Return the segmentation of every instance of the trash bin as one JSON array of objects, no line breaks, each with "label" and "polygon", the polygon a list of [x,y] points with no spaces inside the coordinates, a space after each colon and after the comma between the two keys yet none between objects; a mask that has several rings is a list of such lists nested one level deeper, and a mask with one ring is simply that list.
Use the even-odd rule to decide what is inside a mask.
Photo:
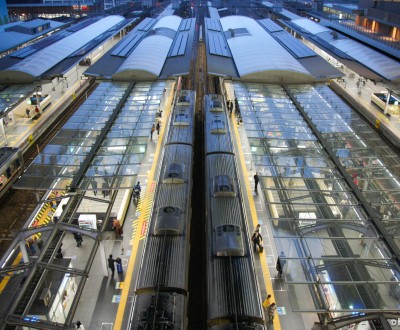
[{"label": "trash bin", "polygon": [[117,270],[118,273],[122,273],[123,272],[122,265],[122,260],[120,258],[116,258],[116,262]]}]

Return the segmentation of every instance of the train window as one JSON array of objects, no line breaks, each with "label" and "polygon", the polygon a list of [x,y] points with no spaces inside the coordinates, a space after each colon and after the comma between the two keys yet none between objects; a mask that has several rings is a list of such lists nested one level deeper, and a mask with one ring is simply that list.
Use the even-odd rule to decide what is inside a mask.
[{"label": "train window", "polygon": [[190,96],[188,95],[180,95],[177,100],[177,105],[189,105],[190,103]]},{"label": "train window", "polygon": [[210,111],[215,112],[221,112],[223,111],[223,107],[221,102],[219,101],[212,101],[210,105]]},{"label": "train window", "polygon": [[211,133],[214,134],[225,134],[227,131],[225,127],[225,122],[219,119],[216,119],[211,122]]},{"label": "train window", "polygon": [[217,256],[244,256],[244,246],[242,234],[240,226],[231,224],[221,225],[216,227],[216,251]]},{"label": "train window", "polygon": [[213,192],[214,197],[236,197],[235,187],[234,186],[232,178],[226,175],[218,175],[213,178],[213,180],[214,194]]},{"label": "train window", "polygon": [[186,125],[185,126],[189,125],[189,120],[188,116],[185,112],[181,112],[176,115],[175,116],[173,125],[176,126]]},{"label": "train window", "polygon": [[181,234],[183,229],[182,218],[182,210],[179,208],[171,206],[166,206],[158,209],[157,217],[154,232],[155,235],[177,235]]},{"label": "train window", "polygon": [[167,165],[165,171],[163,181],[163,183],[180,183],[178,184],[184,183],[184,180],[183,175],[185,166],[181,163],[172,163]]}]

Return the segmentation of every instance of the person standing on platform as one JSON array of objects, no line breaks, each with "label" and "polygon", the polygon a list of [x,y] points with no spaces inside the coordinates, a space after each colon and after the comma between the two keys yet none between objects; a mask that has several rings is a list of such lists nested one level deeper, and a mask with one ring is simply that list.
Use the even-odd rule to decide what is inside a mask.
[{"label": "person standing on platform", "polygon": [[257,187],[259,182],[259,178],[257,172],[256,172],[254,176],[255,190],[254,190],[257,194]]},{"label": "person standing on platform", "polygon": [[273,323],[274,318],[275,314],[277,308],[275,303],[271,303],[267,308],[268,320],[269,318],[269,323]]},{"label": "person standing on platform", "polygon": [[113,222],[112,226],[114,231],[115,231],[115,235],[116,239],[121,238],[122,234],[122,227],[119,220],[118,219],[114,219]]},{"label": "person standing on platform", "polygon": [[32,118],[30,116],[30,109],[28,108],[26,108],[26,114],[28,118]]},{"label": "person standing on platform", "polygon": [[112,254],[110,254],[108,260],[108,267],[110,268],[112,277],[114,277],[115,267],[115,265],[114,264],[116,260],[114,259],[113,258]]},{"label": "person standing on platform", "polygon": [[91,182],[91,187],[92,185],[93,192],[96,197],[97,193],[97,181],[93,180]]},{"label": "person standing on platform", "polygon": [[155,130],[155,125],[153,124],[151,129],[150,136],[150,137],[152,141],[153,134]]},{"label": "person standing on platform", "polygon": [[283,273],[283,268],[286,262],[286,260],[281,259],[284,257],[285,257],[283,250],[277,260],[276,267],[277,272],[278,270],[278,277],[281,278]]},{"label": "person standing on platform", "polygon": [[81,247],[82,245],[83,239],[81,234],[76,232],[73,234],[74,236],[75,241],[76,239],[77,247]]},{"label": "person standing on platform", "polygon": [[262,243],[262,238],[261,234],[257,231],[255,231],[252,236],[253,245],[254,247],[254,251],[257,251],[257,245],[258,247],[258,251],[261,252],[262,252],[263,248]]},{"label": "person standing on platform", "polygon": [[77,329],[84,330],[84,328],[83,324],[79,321],[78,320],[75,324],[75,328]]},{"label": "person standing on platform", "polygon": [[264,301],[262,305],[264,310],[266,310],[267,312],[268,307],[272,302],[272,298],[271,294],[268,294],[267,298]]},{"label": "person standing on platform", "polygon": [[34,255],[36,251],[34,245],[34,239],[31,237],[30,237],[26,240],[27,246],[28,246],[30,251],[32,255]]},{"label": "person standing on platform", "polygon": [[157,135],[159,135],[159,132],[161,127],[160,126],[160,122],[157,122],[156,128],[157,132]]}]

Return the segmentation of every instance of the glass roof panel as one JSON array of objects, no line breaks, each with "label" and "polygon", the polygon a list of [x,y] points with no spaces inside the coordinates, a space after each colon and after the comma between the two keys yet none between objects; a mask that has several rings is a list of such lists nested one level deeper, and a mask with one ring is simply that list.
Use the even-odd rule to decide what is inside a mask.
[{"label": "glass roof panel", "polygon": [[[101,83],[50,142],[33,162],[15,186],[22,188],[48,189],[58,183],[62,177],[63,190],[74,180],[82,181],[79,189],[86,190],[107,185],[107,189],[115,189],[132,188],[148,144],[151,126],[154,122],[163,93],[165,83],[139,83],[130,91],[127,83]],[[122,108],[116,108],[125,93],[129,93]],[[101,134],[102,141],[98,141]],[[75,177],[79,174],[80,178]]]},{"label": "glass roof panel", "polygon": [[[397,222],[390,220],[399,215],[397,202],[400,195],[397,160],[392,159],[394,154],[356,114],[325,85],[306,86],[288,86],[296,100],[303,106],[306,113],[332,149],[333,153],[346,169],[346,178],[335,166],[335,162],[322,146],[282,86],[274,85],[247,84],[235,82],[234,86],[254,164],[258,173],[277,249],[285,265],[284,272],[293,308],[300,311],[312,311],[327,310],[343,312],[383,308],[396,309],[398,304],[393,300],[386,302],[389,287],[398,286],[400,270],[393,261],[391,252],[385,244],[366,211],[347,182],[352,180],[379,213],[385,214],[386,225],[395,233]],[[391,164],[385,164],[384,160],[390,160]],[[373,301],[374,294],[379,298]]]}]

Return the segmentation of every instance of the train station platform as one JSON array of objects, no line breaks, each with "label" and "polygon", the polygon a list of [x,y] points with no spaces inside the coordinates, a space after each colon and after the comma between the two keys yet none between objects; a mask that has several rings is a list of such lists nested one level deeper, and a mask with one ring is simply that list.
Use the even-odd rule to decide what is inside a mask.
[{"label": "train station platform", "polygon": [[350,69],[336,61],[335,59],[306,40],[303,42],[315,51],[319,55],[323,57],[327,61],[336,66],[344,75],[343,77],[332,81],[331,82],[332,89],[341,96],[361,113],[363,117],[367,119],[370,124],[380,130],[382,134],[394,144],[398,149],[400,146],[400,115],[385,115],[383,110],[371,102],[372,93],[386,93],[394,88],[391,85],[384,82],[375,82],[365,79]]},{"label": "train station platform", "polygon": [[[37,136],[48,127],[49,122],[53,122],[53,119],[56,114],[62,112],[71,103],[73,92],[79,88],[82,83],[78,81],[70,88],[62,92],[51,95],[51,104],[41,111],[40,115],[37,118],[34,114],[34,110],[28,105],[22,107],[21,111],[17,111],[13,113],[14,121],[9,121],[6,125],[4,119],[2,124],[5,132],[0,139],[0,146],[16,147],[24,149],[34,142]],[[25,108],[30,110],[30,116],[28,117],[25,112]]]},{"label": "train station platform", "polygon": [[[136,205],[130,198],[123,225],[123,237],[116,238],[114,231],[107,231],[102,234],[102,244],[96,255],[78,305],[75,315],[75,321],[80,320],[86,329],[100,330],[98,329],[108,330],[120,328],[125,314],[129,312],[135,288],[135,280],[141,260],[142,249],[147,227],[147,221],[151,215],[152,205],[155,189],[155,176],[162,160],[162,149],[165,142],[165,129],[172,102],[171,96],[166,99],[161,120],[161,128],[159,134],[155,131],[147,144],[147,148],[137,178],[141,185],[141,197]],[[85,240],[79,248],[72,234],[63,239],[64,258],[69,258],[73,260],[85,260],[85,256],[91,247],[85,247]],[[110,254],[115,259],[120,258],[122,263],[122,273],[116,270],[113,277],[110,269],[105,266]],[[85,263],[78,264],[74,267],[85,268]],[[95,197],[93,191],[87,191],[90,196]],[[173,87],[166,86],[167,90]],[[122,314],[117,313],[122,309]]]},{"label": "train station platform", "polygon": [[[29,97],[25,100],[14,107],[0,122],[0,147],[18,147],[24,151],[31,146],[42,133],[55,122],[61,112],[62,114],[85,90],[89,80],[82,79],[83,72],[87,70],[88,66],[75,65],[68,71],[62,79],[54,79],[54,82],[45,84],[40,87],[40,95],[50,95],[50,104],[40,111],[40,116],[36,118],[35,106],[29,104]],[[117,43],[120,39],[114,38],[103,45],[102,53],[105,53]],[[31,85],[20,86],[22,87],[17,86],[13,89],[15,93],[19,95],[18,90],[20,89],[25,90],[29,89]],[[96,63],[101,57],[100,54],[92,56],[92,64]],[[36,92],[35,86],[32,86],[33,96]],[[29,118],[26,110],[29,109]]]}]

